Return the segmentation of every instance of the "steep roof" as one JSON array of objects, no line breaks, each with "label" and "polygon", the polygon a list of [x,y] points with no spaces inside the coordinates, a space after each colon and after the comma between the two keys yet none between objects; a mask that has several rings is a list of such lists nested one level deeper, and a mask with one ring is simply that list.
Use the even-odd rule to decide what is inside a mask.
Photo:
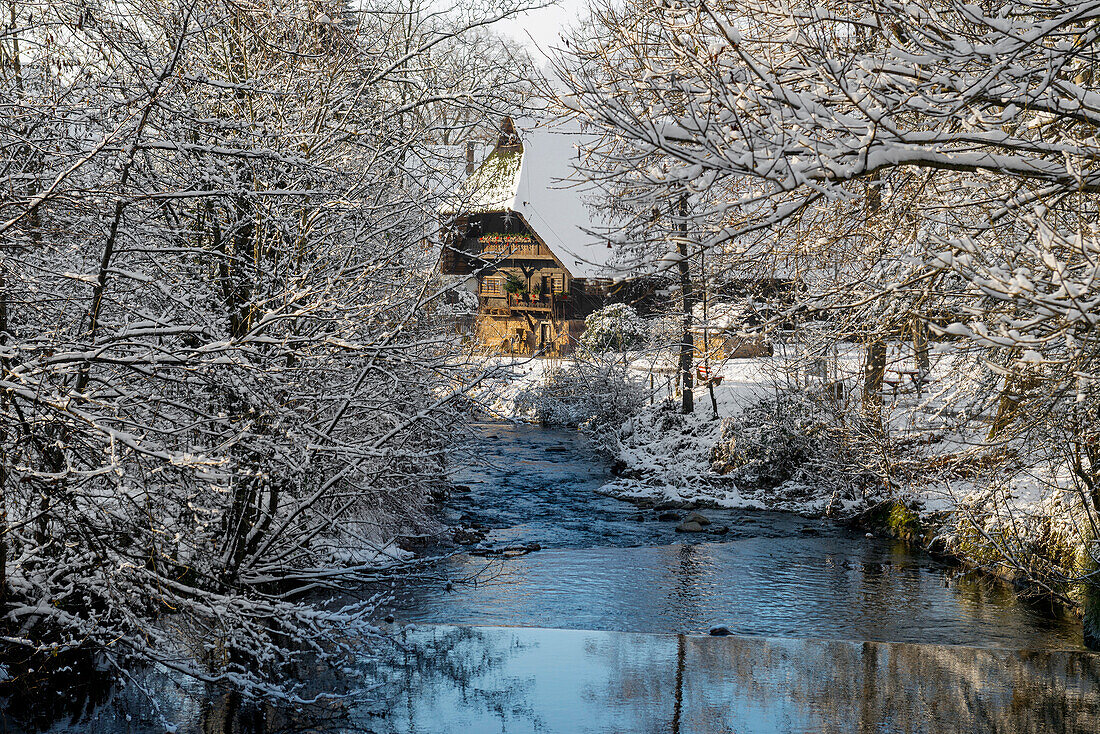
[{"label": "steep roof", "polygon": [[461,193],[464,211],[472,214],[502,211],[512,208],[520,181],[524,153],[523,149],[505,148],[497,147],[465,182],[462,188]]},{"label": "steep roof", "polygon": [[609,259],[613,252],[606,237],[597,233],[607,230],[607,223],[589,202],[596,192],[578,173],[580,151],[592,138],[583,134],[574,123],[521,121],[515,125],[520,144],[503,140],[464,185],[459,195],[462,203],[448,213],[470,213],[513,212],[519,214],[573,276],[583,278],[609,277]]}]

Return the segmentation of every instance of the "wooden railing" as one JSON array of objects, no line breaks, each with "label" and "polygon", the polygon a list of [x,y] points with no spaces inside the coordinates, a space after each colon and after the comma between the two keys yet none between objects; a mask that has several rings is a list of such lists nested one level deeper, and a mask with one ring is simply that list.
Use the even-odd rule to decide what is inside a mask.
[{"label": "wooden railing", "polygon": [[571,296],[564,294],[550,294],[535,296],[528,294],[491,294],[481,293],[480,298],[481,310],[533,311],[550,313],[560,318],[565,317],[566,313],[572,310],[574,302]]},{"label": "wooden railing", "polygon": [[538,243],[496,243],[482,245],[480,252],[482,257],[486,259],[527,258],[535,258],[539,256],[540,252],[540,247]]}]

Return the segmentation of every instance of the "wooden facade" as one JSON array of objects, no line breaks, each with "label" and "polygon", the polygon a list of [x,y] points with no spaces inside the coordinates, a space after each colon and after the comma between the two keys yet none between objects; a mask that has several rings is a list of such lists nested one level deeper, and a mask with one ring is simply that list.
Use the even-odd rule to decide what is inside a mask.
[{"label": "wooden facade", "polygon": [[512,212],[488,212],[459,216],[449,242],[445,244],[442,265],[443,274],[474,276],[477,282],[478,308],[475,331],[479,342],[491,351],[508,354],[560,356],[570,353],[583,330],[585,318],[603,303],[606,292],[605,282],[576,278],[521,216]]}]

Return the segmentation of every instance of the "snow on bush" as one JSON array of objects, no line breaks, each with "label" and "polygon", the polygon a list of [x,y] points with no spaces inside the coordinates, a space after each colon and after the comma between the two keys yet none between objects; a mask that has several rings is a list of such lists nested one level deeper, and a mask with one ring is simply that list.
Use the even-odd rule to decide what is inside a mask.
[{"label": "snow on bush", "polygon": [[625,304],[611,304],[592,313],[585,319],[585,330],[580,339],[581,344],[591,351],[623,351],[639,344],[644,340],[646,332],[645,322],[640,318],[634,308]]},{"label": "snow on bush", "polygon": [[735,476],[746,484],[765,489],[772,489],[792,480],[805,478],[805,474],[817,463],[823,448],[821,424],[813,419],[806,411],[787,411],[789,400],[768,400],[749,407],[737,421],[724,421],[721,439],[715,447],[712,459],[716,469]]},{"label": "snow on bush", "polygon": [[748,406],[737,419],[724,421],[721,438],[714,447],[711,458],[714,470],[733,479],[745,494],[776,501],[790,501],[802,497],[828,500],[824,511],[831,512],[868,498],[868,491],[875,483],[866,471],[865,449],[854,435],[841,429],[834,416],[817,402],[800,392],[778,392],[775,396],[760,400]]},{"label": "snow on bush", "polygon": [[516,413],[532,416],[543,424],[584,427],[593,430],[617,429],[628,417],[637,413],[643,407],[646,393],[644,386],[622,361],[592,356],[573,361],[564,366],[547,370],[542,381],[521,391],[515,398]]}]

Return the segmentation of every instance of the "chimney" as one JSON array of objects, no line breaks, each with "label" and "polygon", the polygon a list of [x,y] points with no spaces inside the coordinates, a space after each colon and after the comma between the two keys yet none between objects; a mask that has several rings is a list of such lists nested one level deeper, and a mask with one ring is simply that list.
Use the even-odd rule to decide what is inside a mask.
[{"label": "chimney", "polygon": [[472,141],[467,141],[466,146],[466,173],[468,176],[473,174],[475,170],[475,143]]},{"label": "chimney", "polygon": [[497,147],[504,150],[522,151],[522,145],[519,137],[516,131],[513,120],[509,117],[505,117],[502,122]]}]

